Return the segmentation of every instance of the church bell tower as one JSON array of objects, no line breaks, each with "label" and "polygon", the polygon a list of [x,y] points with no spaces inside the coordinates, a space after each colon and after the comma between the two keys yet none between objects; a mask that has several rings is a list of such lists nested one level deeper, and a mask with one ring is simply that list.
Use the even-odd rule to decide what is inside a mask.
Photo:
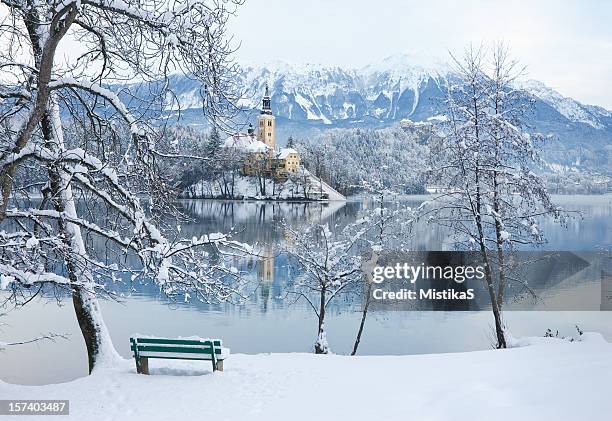
[{"label": "church bell tower", "polygon": [[276,147],[275,136],[275,118],[272,114],[271,103],[268,86],[266,83],[265,94],[263,98],[261,111],[258,117],[257,139],[266,145],[270,148],[270,153],[273,154]]}]

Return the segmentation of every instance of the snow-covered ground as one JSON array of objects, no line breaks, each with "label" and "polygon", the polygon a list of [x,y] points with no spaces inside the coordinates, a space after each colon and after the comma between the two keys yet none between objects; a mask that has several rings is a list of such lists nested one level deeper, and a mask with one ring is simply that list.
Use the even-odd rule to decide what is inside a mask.
[{"label": "snow-covered ground", "polygon": [[609,384],[612,378],[612,346],[597,334],[584,334],[581,342],[568,342],[551,338],[511,340],[514,345],[528,345],[519,348],[450,354],[351,357],[335,355],[285,354],[233,355],[225,362],[225,372],[211,373],[207,362],[151,360],[151,376],[135,374],[133,361],[127,359],[115,369],[100,370],[91,376],[68,383],[35,387],[12,385],[0,382],[0,396],[4,399],[70,399],[70,419],[87,421],[104,420],[120,421],[202,419],[249,421],[258,420],[352,420],[484,420],[538,420],[610,420]]}]

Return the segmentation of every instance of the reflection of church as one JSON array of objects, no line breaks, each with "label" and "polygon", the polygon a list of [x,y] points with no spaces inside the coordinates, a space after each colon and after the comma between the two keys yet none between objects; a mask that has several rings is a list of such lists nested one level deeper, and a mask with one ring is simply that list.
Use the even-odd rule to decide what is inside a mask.
[{"label": "reflection of church", "polygon": [[268,307],[268,303],[274,291],[273,291],[275,283],[275,256],[272,247],[268,246],[264,248],[264,249],[260,259],[257,262],[257,273],[260,289],[262,309],[265,313]]},{"label": "reflection of church", "polygon": [[290,175],[298,173],[300,168],[300,157],[297,151],[291,148],[276,148],[276,119],[272,112],[269,92],[267,84],[263,99],[261,112],[257,119],[257,134],[250,123],[248,133],[237,133],[227,139],[223,146],[227,148],[235,148],[246,154],[242,167],[243,175],[263,175],[272,177],[279,180],[286,180]]},{"label": "reflection of church", "polygon": [[274,274],[275,258],[273,250],[271,247],[266,247],[263,251],[261,259],[257,263],[258,267],[257,271],[259,280],[265,282],[273,283],[274,279]]}]

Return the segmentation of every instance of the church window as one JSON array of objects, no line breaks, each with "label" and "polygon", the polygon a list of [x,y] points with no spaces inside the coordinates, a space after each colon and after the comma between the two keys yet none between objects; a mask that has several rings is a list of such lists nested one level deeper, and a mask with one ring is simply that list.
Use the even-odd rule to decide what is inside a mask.
[{"label": "church window", "polygon": [[268,121],[268,126],[271,127],[272,125],[272,121]]}]

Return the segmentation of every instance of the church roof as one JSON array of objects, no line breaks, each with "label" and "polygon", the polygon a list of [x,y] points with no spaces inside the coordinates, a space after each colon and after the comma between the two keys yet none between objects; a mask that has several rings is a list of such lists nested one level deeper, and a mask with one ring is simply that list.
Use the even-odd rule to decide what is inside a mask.
[{"label": "church roof", "polygon": [[291,148],[282,148],[278,153],[276,156],[279,159],[286,159],[291,154],[298,154],[298,153],[295,149]]},{"label": "church roof", "polygon": [[235,148],[245,152],[255,153],[256,152],[265,152],[270,148],[262,142],[257,140],[254,135],[243,133],[238,133],[234,135],[227,138],[222,145],[222,147],[227,148]]}]

